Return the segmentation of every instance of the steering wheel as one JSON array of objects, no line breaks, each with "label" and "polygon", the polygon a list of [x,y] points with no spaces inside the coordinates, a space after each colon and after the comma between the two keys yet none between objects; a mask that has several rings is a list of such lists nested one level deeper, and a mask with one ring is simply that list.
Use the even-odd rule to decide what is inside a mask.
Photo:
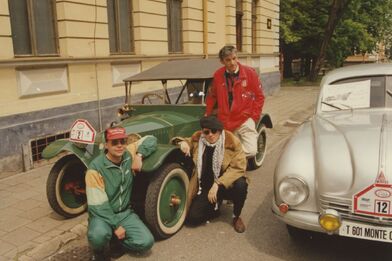
[{"label": "steering wheel", "polygon": [[161,103],[164,103],[164,97],[162,95],[155,93],[149,93],[145,94],[142,98],[141,103],[144,104],[153,104],[154,99],[155,100],[159,100],[163,102]]}]

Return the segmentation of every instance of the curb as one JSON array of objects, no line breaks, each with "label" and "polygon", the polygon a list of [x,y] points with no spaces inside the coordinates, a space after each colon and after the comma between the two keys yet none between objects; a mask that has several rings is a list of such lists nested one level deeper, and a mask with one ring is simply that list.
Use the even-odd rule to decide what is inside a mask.
[{"label": "curb", "polygon": [[58,236],[44,243],[39,245],[25,253],[24,252],[22,256],[18,257],[18,260],[23,261],[37,261],[46,260],[57,253],[60,249],[68,244],[73,241],[81,238],[81,237],[86,235],[87,229],[87,221],[85,221],[80,224],[75,225],[74,227]]}]

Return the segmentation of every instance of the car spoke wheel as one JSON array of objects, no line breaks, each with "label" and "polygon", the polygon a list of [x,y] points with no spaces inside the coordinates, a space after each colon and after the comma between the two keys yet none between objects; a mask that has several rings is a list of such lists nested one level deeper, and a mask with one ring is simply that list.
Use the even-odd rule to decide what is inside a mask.
[{"label": "car spoke wheel", "polygon": [[253,157],[248,159],[248,170],[254,170],[260,167],[262,164],[264,160],[266,152],[267,147],[267,143],[266,127],[264,124],[260,124],[258,128],[258,132],[257,149],[257,154]]},{"label": "car spoke wheel", "polygon": [[147,190],[145,209],[145,215],[146,221],[155,237],[163,239],[171,236],[177,232],[182,226],[185,220],[186,214],[187,193],[189,184],[189,179],[187,174],[183,168],[177,163],[169,163],[171,164],[164,165],[157,171]]},{"label": "car spoke wheel", "polygon": [[85,176],[86,166],[74,155],[67,155],[55,163],[50,172],[47,181],[47,198],[50,205],[55,212],[62,216],[69,218],[79,215],[85,211],[87,207],[85,188]]}]

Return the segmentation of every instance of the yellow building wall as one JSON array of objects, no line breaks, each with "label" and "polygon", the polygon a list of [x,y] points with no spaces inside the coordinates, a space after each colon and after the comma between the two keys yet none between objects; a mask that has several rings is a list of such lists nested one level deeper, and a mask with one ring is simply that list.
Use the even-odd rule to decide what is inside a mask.
[{"label": "yellow building wall", "polygon": [[[225,38],[224,33],[224,27],[225,29],[224,21],[224,8],[220,6],[217,2],[223,3],[221,2],[223,1],[209,0],[207,2],[208,14],[207,12],[208,40],[208,53],[216,54],[219,50],[220,40]],[[222,13],[220,9],[223,9]]]},{"label": "yellow building wall", "polygon": [[106,1],[99,1],[96,6],[93,1],[79,1],[79,3],[75,2],[63,2],[57,3],[56,8],[58,24],[58,30],[60,55],[64,57],[86,57],[105,56],[109,55],[109,49],[108,42],[109,38],[108,34]]},{"label": "yellow building wall", "polygon": [[203,5],[202,1],[198,1],[184,0],[182,4],[183,36],[183,43],[184,53],[194,53],[203,54]]},{"label": "yellow building wall", "polygon": [[[259,0],[260,10],[259,8],[261,18],[259,23],[260,29],[259,47],[260,53],[267,54],[275,53],[275,54],[279,53],[279,1],[272,2],[264,0]],[[272,28],[270,29],[267,28],[267,19],[271,19]]]},{"label": "yellow building wall", "polygon": [[168,55],[168,50],[167,17],[166,1],[162,0],[161,1],[157,0],[154,1],[150,0],[132,0],[134,13],[133,20],[134,24],[135,54],[152,55]]},{"label": "yellow building wall", "polygon": [[13,49],[11,31],[11,27],[9,18],[9,14],[8,1],[6,0],[0,0],[0,47],[1,45],[0,52],[0,59],[8,59],[13,57]]},{"label": "yellow building wall", "polygon": [[236,1],[234,0],[225,0],[225,9],[224,7],[225,13],[225,37],[225,43],[229,45],[236,45]]},{"label": "yellow building wall", "polygon": [[[8,86],[1,89],[0,102],[1,108],[0,117],[33,111],[54,108],[60,106],[116,97],[125,95],[122,87],[113,87],[112,80],[112,63],[118,61],[125,63],[139,63],[142,71],[167,59],[199,57],[203,57],[203,1],[183,0],[182,6],[184,53],[179,55],[168,55],[167,40],[168,42],[166,8],[166,0],[133,0],[133,27],[135,52],[131,55],[125,56],[110,55],[107,17],[106,0],[100,0],[58,1],[56,5],[57,28],[59,39],[59,57],[43,58],[34,57],[30,58],[14,58],[12,43],[11,30],[7,0],[0,0],[0,86]],[[257,12],[257,54],[251,54],[251,0],[245,0],[243,6],[244,11],[243,32],[243,51],[239,54],[241,62],[246,63],[259,68],[260,72],[278,71],[276,58],[279,51],[279,0],[259,0]],[[21,98],[18,85],[16,70],[24,67],[35,68],[35,62],[38,68],[50,67],[53,62],[61,63],[68,71],[68,91]],[[208,11],[207,15],[208,43],[207,48],[209,56],[216,57],[220,48],[227,44],[235,44],[236,40],[235,19],[235,0],[207,0]],[[272,28],[267,30],[267,19],[272,19]],[[146,90],[134,87],[135,94]],[[153,90],[157,87],[147,87]]]},{"label": "yellow building wall", "polygon": [[242,16],[243,23],[242,25],[243,29],[242,48],[242,52],[249,53],[253,52],[252,51],[252,43],[251,24],[251,5],[251,0],[247,1],[248,0],[244,0],[242,8],[243,8],[243,18]]}]

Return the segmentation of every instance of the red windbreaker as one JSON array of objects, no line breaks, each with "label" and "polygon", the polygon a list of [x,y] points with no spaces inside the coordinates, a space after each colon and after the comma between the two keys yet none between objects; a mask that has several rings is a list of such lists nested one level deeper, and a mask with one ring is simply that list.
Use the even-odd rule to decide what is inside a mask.
[{"label": "red windbreaker", "polygon": [[239,75],[233,84],[233,99],[231,109],[229,108],[228,91],[226,84],[225,67],[220,68],[215,72],[212,86],[209,89],[206,100],[206,114],[207,116],[211,114],[216,104],[218,109],[217,115],[223,124],[225,129],[231,131],[235,130],[249,118],[252,118],[256,123],[259,120],[264,102],[264,96],[261,84],[255,70],[252,68],[238,63],[239,69]]}]

